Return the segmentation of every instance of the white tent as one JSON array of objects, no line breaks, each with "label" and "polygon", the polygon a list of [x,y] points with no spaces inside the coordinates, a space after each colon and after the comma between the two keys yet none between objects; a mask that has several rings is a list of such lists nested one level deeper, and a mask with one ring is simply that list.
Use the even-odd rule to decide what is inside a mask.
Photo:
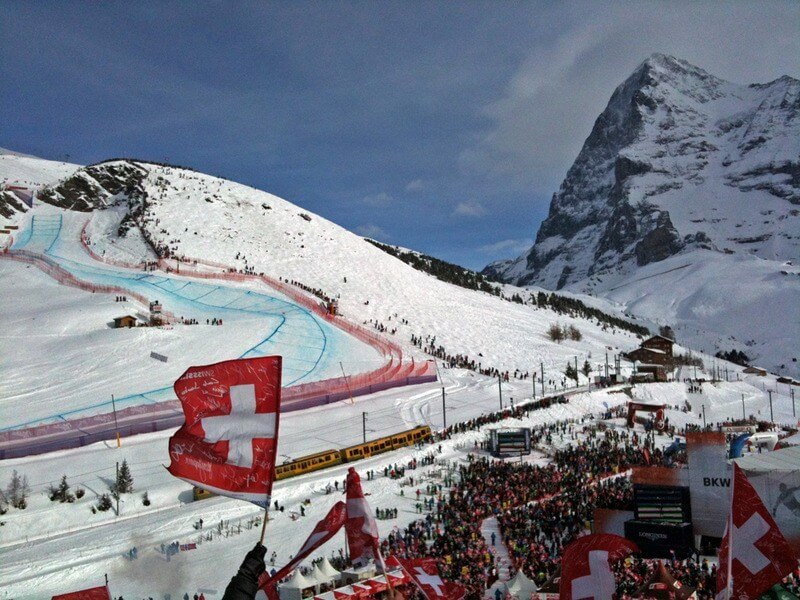
[{"label": "white tent", "polygon": [[313,588],[316,592],[316,582],[306,578],[301,572],[297,568],[286,582],[279,584],[278,589],[280,600],[302,600],[302,591]]},{"label": "white tent", "polygon": [[319,564],[321,571],[326,575],[332,578],[337,581],[340,579],[340,572],[334,568],[325,556]]},{"label": "white tent", "polygon": [[530,579],[520,570],[519,570],[512,579],[509,580],[506,584],[507,593],[511,596],[521,600],[531,598],[532,594],[537,592],[538,588],[534,582]]},{"label": "white tent", "polygon": [[335,585],[336,579],[324,572],[319,563],[314,566],[310,579],[313,579],[317,586],[319,591],[319,586],[323,585]]}]

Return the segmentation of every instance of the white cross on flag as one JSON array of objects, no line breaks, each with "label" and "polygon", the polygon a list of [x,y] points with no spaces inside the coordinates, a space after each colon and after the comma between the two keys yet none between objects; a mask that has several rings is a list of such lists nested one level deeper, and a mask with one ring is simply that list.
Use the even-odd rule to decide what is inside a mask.
[{"label": "white cross on flag", "polygon": [[[739,466],[734,462],[734,473],[731,511],[719,553],[719,568],[717,578],[717,599],[735,598],[743,600],[756,599],[789,574],[797,565],[798,558],[780,531],[771,515]],[[732,573],[732,584],[728,586],[728,567]]]},{"label": "white cross on flag", "polygon": [[615,581],[610,565],[634,552],[638,552],[638,547],[632,542],[620,536],[609,534],[594,534],[581,537],[566,547],[562,560],[562,573],[560,582],[559,597],[566,600],[612,600],[616,587]]},{"label": "white cross on flag", "polygon": [[281,385],[281,357],[273,356],[228,361],[210,365],[189,368],[173,385],[185,415],[185,422],[169,440],[170,473],[195,485],[218,494],[249,501],[263,507],[269,504],[273,480],[277,443]]},{"label": "white cross on flag", "polygon": [[420,559],[410,559],[394,558],[397,562],[414,583],[427,600],[459,600],[465,596],[466,588],[460,584],[443,580],[440,576],[435,559],[428,558]]}]

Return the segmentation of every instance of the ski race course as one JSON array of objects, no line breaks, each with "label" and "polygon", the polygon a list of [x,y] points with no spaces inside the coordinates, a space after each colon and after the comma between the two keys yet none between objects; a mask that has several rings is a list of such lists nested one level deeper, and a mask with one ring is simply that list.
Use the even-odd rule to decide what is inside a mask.
[{"label": "ski race course", "polygon": [[[220,266],[177,266],[176,273],[166,261],[159,261],[158,267],[107,262],[90,250],[78,215],[53,212],[33,215],[2,257],[34,265],[60,283],[92,291],[126,297],[122,309],[146,319],[150,300],[163,304],[166,328],[181,328],[181,333],[199,331],[201,344],[214,345],[215,335],[233,330],[234,338],[224,337],[225,353],[219,359],[283,355],[284,411],[299,410],[402,385],[436,380],[433,365],[404,359],[401,348],[342,318],[329,315],[318,300],[284,283],[257,276],[230,272]],[[20,419],[14,410],[4,410],[0,426],[0,459],[79,446],[114,437],[117,430],[123,436],[156,431],[178,426],[183,419],[171,385],[191,361],[165,371],[163,379],[157,376],[156,366],[145,378],[127,384],[128,392],[100,395],[85,391],[81,377],[68,377],[38,396],[27,394],[25,419]],[[14,406],[13,390],[5,406]],[[142,386],[139,381],[151,382],[152,386]],[[219,328],[206,323],[221,322]]]}]

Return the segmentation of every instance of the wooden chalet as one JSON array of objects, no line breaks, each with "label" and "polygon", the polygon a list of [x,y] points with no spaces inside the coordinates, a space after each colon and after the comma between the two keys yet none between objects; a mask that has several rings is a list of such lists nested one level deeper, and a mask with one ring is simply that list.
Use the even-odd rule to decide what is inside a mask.
[{"label": "wooden chalet", "polygon": [[766,369],[761,368],[752,366],[746,367],[743,371],[743,373],[748,374],[752,374],[764,377],[767,373]]},{"label": "wooden chalet", "polygon": [[[668,365],[672,362],[674,341],[663,336],[656,335],[642,342],[639,348],[622,355],[632,362],[638,362],[644,365],[655,365],[664,366]],[[654,372],[654,376],[658,379],[660,375]]]},{"label": "wooden chalet", "polygon": [[137,326],[137,320],[135,316],[127,315],[123,315],[125,316],[115,317],[113,321],[114,323],[114,328],[132,328]]}]

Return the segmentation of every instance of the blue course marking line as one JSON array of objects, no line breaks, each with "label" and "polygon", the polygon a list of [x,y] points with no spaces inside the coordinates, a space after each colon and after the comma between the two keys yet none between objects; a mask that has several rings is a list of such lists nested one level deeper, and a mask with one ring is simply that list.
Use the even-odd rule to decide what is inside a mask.
[{"label": "blue course marking line", "polygon": [[[218,286],[213,289],[195,298],[191,299],[192,302],[195,302],[201,298],[202,298],[220,289],[222,289]],[[181,287],[183,288],[178,288],[180,289],[175,291],[178,291],[182,290],[185,288]]]},{"label": "blue course marking line", "polygon": [[45,251],[44,254],[49,254],[51,250],[58,240],[60,235],[61,230],[63,221],[63,217],[59,214],[58,224],[58,228],[55,234],[54,238],[52,242]]},{"label": "blue course marking line", "polygon": [[[118,280],[128,284],[134,281],[156,288],[183,301],[218,310],[222,309],[232,311],[280,318],[280,322],[267,337],[243,353],[240,358],[252,353],[259,355],[259,347],[271,341],[277,336],[284,333],[283,328],[287,321],[285,313],[299,312],[314,323],[322,337],[323,344],[321,348],[304,345],[300,347],[320,352],[315,360],[298,357],[290,359],[298,363],[313,363],[312,367],[305,371],[287,366],[287,370],[300,372],[300,376],[283,385],[290,385],[310,375],[318,366],[324,355],[328,345],[327,335],[317,319],[308,309],[284,300],[249,290],[239,290],[222,286],[217,286],[197,298],[201,298],[219,290],[228,290],[239,293],[238,297],[222,306],[201,302],[178,293],[195,282],[187,282],[177,290],[167,289],[163,284],[180,282],[168,277],[158,276],[151,274],[140,274],[135,271],[115,270],[91,266],[59,256],[52,256],[62,262],[71,264],[78,274]],[[33,216],[25,244],[29,243],[35,232],[39,238],[52,233],[54,238],[45,252],[49,253],[59,239],[63,224],[63,218],[59,215],[57,224],[54,219],[44,225]],[[123,404],[132,399],[140,398],[154,402],[159,401],[147,397],[173,388],[168,386],[122,397],[114,401]],[[78,413],[94,408],[111,405],[111,401],[108,401],[60,413],[57,417]],[[236,308],[229,306],[246,297],[255,294],[259,297],[256,301],[244,308]],[[51,416],[0,429],[2,431],[45,421],[55,416]],[[290,328],[305,332],[308,328],[295,325]],[[315,339],[317,336],[295,334],[301,337]],[[275,313],[280,307],[284,309],[280,315]],[[262,310],[254,310],[259,305]],[[202,287],[209,284],[196,284]]]}]

